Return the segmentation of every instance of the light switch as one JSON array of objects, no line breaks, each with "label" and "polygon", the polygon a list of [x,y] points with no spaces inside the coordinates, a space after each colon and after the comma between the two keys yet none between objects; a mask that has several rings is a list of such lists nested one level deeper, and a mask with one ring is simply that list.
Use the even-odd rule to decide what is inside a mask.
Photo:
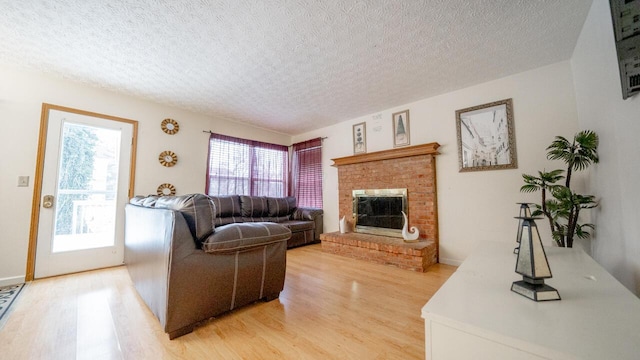
[{"label": "light switch", "polygon": [[28,187],[29,185],[29,176],[19,176],[18,179],[18,187]]}]

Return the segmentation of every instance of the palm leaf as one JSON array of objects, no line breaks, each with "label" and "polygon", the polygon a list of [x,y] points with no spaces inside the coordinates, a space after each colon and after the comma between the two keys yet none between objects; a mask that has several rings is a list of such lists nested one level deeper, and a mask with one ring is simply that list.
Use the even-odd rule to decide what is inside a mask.
[{"label": "palm leaf", "polygon": [[544,215],[544,214],[541,209],[536,209],[531,212],[532,217],[538,217]]},{"label": "palm leaf", "polygon": [[539,180],[539,178],[537,178],[531,175],[526,174],[522,174],[523,180],[524,178],[525,183],[532,184],[534,184],[538,182]]},{"label": "palm leaf", "polygon": [[578,238],[584,239],[588,238],[591,234],[590,232],[585,229],[589,229],[593,230],[595,229],[595,225],[591,224],[578,224],[576,227],[575,233]]},{"label": "palm leaf", "polygon": [[547,154],[547,158],[551,160],[562,160],[566,162],[570,159],[573,148],[572,144],[565,138],[561,136],[556,136],[555,140],[548,146],[546,150],[548,150]]},{"label": "palm leaf", "polygon": [[597,149],[599,143],[599,139],[597,135],[594,131],[590,130],[583,130],[575,135],[575,139],[576,143],[580,144],[581,148],[588,149]]},{"label": "palm leaf", "polygon": [[579,132],[575,135],[572,143],[562,136],[558,136],[547,149],[547,158],[551,160],[563,160],[572,170],[582,170],[586,168],[592,163],[598,163],[599,159],[597,153],[597,149],[599,142],[597,134],[590,130],[584,130]]},{"label": "palm leaf", "polygon": [[565,171],[561,169],[557,169],[549,172],[540,172],[539,170],[540,179],[544,182],[548,184],[554,183],[564,178],[565,177],[561,174]]},{"label": "palm leaf", "polygon": [[528,193],[535,192],[541,189],[540,188],[540,187],[536,185],[532,184],[525,184],[527,185],[523,185],[520,189],[520,192]]}]

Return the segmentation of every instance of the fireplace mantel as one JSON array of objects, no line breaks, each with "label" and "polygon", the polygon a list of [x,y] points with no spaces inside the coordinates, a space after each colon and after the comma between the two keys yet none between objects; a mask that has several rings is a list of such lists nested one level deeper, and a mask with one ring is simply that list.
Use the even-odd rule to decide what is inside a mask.
[{"label": "fireplace mantel", "polygon": [[350,156],[332,159],[335,163],[331,166],[338,166],[383,160],[395,159],[421,155],[437,155],[439,154],[437,150],[440,146],[437,142],[430,143],[406,147],[397,148],[381,151]]}]

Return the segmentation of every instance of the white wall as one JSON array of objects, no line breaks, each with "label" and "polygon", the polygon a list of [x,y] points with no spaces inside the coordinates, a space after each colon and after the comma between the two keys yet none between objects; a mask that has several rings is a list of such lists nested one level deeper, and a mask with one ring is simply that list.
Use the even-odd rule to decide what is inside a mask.
[{"label": "white wall", "polygon": [[622,100],[622,95],[609,2],[605,0],[595,0],[584,26],[571,61],[574,76],[579,126],[583,128],[589,128],[597,132],[600,138],[599,154],[601,162],[591,171],[590,191],[601,199],[593,217],[597,229],[592,244],[592,256],[630,290],[640,296],[640,233],[636,228],[640,218],[640,192],[638,188],[640,181],[640,163],[638,159],[640,152],[640,94],[626,100]]},{"label": "white wall", "polygon": [[[352,125],[366,121],[368,153],[393,148],[391,113],[406,109],[410,110],[411,145],[433,142],[439,142],[441,155],[437,155],[437,175],[440,241],[440,258],[443,263],[460,264],[477,243],[485,241],[515,242],[517,222],[513,217],[519,212],[516,202],[529,201],[539,202],[539,194],[523,194],[518,191],[522,183],[521,173],[536,174],[537,170],[563,168],[562,163],[547,161],[545,149],[558,134],[571,138],[577,130],[577,118],[572,75],[569,62],[562,62],[556,64],[431,98],[426,99],[347,121],[336,125],[293,137],[294,142],[318,136],[326,136],[323,151],[325,231],[336,231],[338,227],[337,169],[333,167],[330,159],[352,155]],[[459,173],[455,119],[455,110],[513,97],[516,144],[519,165],[518,169]],[[545,242],[551,243],[548,228],[541,222],[540,229]]]},{"label": "white wall", "polygon": [[[41,107],[43,102],[126,118],[139,121],[139,128],[135,194],[154,194],[159,184],[166,182],[174,184],[179,194],[204,192],[208,141],[208,135],[202,130],[210,130],[224,134],[286,145],[290,144],[290,136],[262,130],[229,121],[216,119],[166,106],[51,77],[30,73],[7,67],[0,67],[0,123],[2,127],[0,134],[0,197],[1,201],[0,212],[0,285],[20,282],[24,280],[27,252]],[[176,166],[169,168],[161,166],[158,161],[158,154],[165,150],[175,151],[179,159]],[[159,124],[166,117],[175,119],[180,125],[180,131],[172,137],[163,133]],[[30,176],[30,187],[17,187],[17,178],[22,175]]]}]

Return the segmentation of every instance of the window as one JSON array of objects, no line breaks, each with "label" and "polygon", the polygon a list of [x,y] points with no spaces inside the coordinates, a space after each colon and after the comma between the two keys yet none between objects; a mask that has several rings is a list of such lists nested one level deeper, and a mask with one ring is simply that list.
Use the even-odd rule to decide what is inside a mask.
[{"label": "window", "polygon": [[271,144],[211,133],[209,147],[209,156],[207,176],[206,193],[210,195],[245,195],[283,197],[287,195],[288,183],[288,147],[281,145]]},{"label": "window", "polygon": [[323,204],[322,197],[322,142],[320,138],[315,139],[295,144],[293,146],[292,177],[292,194],[296,197],[298,206],[321,208]]}]

